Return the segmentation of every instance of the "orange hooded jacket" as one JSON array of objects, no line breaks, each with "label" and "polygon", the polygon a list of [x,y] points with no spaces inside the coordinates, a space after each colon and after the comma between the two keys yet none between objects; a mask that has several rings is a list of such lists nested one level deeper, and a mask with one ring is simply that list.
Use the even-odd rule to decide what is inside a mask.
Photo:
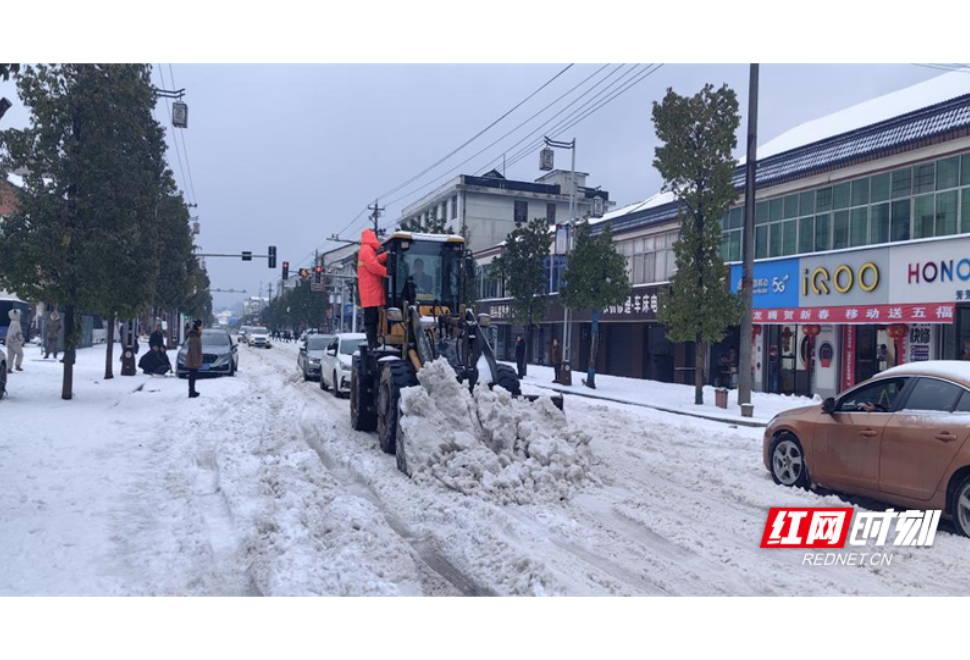
[{"label": "orange hooded jacket", "polygon": [[357,270],[358,282],[361,304],[363,308],[377,307],[385,305],[384,279],[387,275],[387,271],[384,265],[387,259],[387,253],[376,254],[380,244],[373,230],[363,230],[361,237],[361,247],[359,252]]}]

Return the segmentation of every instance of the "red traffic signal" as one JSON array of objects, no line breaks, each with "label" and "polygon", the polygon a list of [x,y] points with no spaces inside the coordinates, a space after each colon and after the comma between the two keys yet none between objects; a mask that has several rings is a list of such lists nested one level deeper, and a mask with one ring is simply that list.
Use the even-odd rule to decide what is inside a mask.
[{"label": "red traffic signal", "polygon": [[282,264],[282,279],[287,280],[289,276],[289,262],[285,260]]}]

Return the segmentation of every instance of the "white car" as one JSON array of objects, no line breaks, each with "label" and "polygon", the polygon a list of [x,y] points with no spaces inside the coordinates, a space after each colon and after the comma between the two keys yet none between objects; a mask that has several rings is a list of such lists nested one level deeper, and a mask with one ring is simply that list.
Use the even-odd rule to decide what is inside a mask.
[{"label": "white car", "polygon": [[242,343],[243,344],[247,343],[247,336],[250,330],[251,326],[245,325],[240,327],[238,332],[237,339],[238,343]]},{"label": "white car", "polygon": [[6,393],[7,367],[6,355],[2,349],[0,349],[0,399],[2,399]]},{"label": "white car", "polygon": [[271,348],[270,334],[268,328],[255,326],[248,329],[247,334],[247,342],[249,346],[259,348]]},{"label": "white car", "polygon": [[344,333],[335,335],[321,358],[321,367],[320,388],[326,390],[330,388],[335,396],[340,397],[345,393],[349,393],[352,367],[352,356],[358,349],[361,343],[366,343],[366,334],[358,333]]}]

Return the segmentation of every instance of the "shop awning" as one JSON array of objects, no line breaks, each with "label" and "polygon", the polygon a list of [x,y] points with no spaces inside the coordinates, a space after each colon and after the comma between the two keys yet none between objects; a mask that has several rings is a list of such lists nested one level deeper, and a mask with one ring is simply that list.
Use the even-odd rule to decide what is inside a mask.
[{"label": "shop awning", "polygon": [[951,324],[954,320],[955,303],[919,303],[921,304],[873,305],[763,309],[752,310],[753,323],[758,324],[858,324],[917,323]]}]

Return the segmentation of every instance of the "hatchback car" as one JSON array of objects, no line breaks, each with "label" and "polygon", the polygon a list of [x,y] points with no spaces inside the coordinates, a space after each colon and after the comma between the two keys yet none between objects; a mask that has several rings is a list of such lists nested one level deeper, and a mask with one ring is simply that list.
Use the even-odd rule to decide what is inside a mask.
[{"label": "hatchback car", "polygon": [[249,346],[259,348],[271,348],[271,343],[269,330],[267,328],[259,326],[250,327],[247,333],[247,341]]},{"label": "hatchback car", "polygon": [[909,508],[944,510],[959,532],[970,537],[970,413],[970,361],[929,361],[908,364],[889,369],[835,398],[826,399],[822,405],[793,409],[777,415],[767,426],[763,443],[763,461],[777,484],[807,488],[812,484]]}]

